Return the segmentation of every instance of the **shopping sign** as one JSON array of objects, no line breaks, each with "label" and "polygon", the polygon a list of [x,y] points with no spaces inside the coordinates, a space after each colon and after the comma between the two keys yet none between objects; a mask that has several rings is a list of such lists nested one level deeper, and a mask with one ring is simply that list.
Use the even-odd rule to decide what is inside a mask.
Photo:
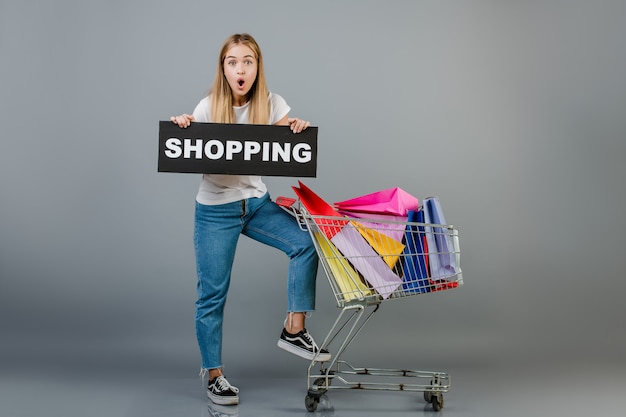
[{"label": "shopping sign", "polygon": [[159,145],[158,172],[255,175],[297,177],[315,177],[317,162],[317,127],[310,127],[295,135],[288,126],[237,124],[205,123],[192,123],[186,128],[181,128],[170,121],[160,121],[159,130]]}]

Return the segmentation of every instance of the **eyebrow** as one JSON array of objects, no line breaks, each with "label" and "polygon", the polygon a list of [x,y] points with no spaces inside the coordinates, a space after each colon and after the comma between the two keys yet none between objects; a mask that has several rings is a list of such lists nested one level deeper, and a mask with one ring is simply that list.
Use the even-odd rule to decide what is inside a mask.
[{"label": "eyebrow", "polygon": [[[227,56],[223,59],[237,59],[237,57],[235,56]],[[253,58],[254,60],[254,56],[251,55],[247,55],[242,58]]]}]

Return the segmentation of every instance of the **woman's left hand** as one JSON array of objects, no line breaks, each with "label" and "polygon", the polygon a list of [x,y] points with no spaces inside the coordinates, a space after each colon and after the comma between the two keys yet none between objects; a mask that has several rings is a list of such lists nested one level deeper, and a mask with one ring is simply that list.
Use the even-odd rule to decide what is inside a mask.
[{"label": "woman's left hand", "polygon": [[287,120],[291,130],[295,133],[299,133],[306,129],[310,126],[310,122],[297,118],[288,118],[288,120]]}]

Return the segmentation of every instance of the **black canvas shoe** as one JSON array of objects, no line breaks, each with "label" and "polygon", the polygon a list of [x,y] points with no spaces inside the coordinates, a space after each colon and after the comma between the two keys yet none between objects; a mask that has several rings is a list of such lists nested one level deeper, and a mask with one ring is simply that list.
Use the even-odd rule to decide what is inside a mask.
[{"label": "black canvas shoe", "polygon": [[289,352],[306,359],[311,360],[315,359],[316,361],[323,362],[330,360],[331,354],[325,349],[320,350],[309,333],[304,329],[296,334],[290,334],[284,329],[283,329],[277,344],[279,348],[283,349]]},{"label": "black canvas shoe", "polygon": [[207,391],[208,398],[216,404],[227,405],[234,405],[239,403],[239,399],[238,394],[239,390],[228,382],[224,376],[219,376],[209,381]]}]

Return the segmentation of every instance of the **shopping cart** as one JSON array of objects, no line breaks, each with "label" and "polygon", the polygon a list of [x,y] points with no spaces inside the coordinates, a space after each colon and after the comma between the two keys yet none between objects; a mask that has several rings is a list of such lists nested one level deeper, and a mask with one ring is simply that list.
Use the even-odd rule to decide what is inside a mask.
[{"label": "shopping cart", "polygon": [[444,407],[443,394],[450,390],[450,376],[445,372],[398,369],[387,369],[353,366],[342,359],[343,354],[384,302],[456,288],[462,284],[458,231],[451,225],[388,221],[373,217],[343,217],[311,215],[299,201],[291,201],[286,208],[296,217],[301,228],[309,232],[314,243],[338,306],[340,313],[320,347],[339,346],[328,363],[311,360],[307,373],[308,390],[305,399],[306,409],[311,412],[316,410],[321,398],[330,390],[341,389],[353,389],[422,392],[425,401],[437,412]]}]

